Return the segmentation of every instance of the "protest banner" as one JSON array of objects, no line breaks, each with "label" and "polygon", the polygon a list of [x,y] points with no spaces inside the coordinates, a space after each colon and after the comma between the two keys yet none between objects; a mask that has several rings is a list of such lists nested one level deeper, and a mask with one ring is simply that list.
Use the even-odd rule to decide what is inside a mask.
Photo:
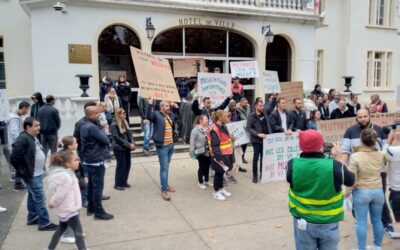
[{"label": "protest banner", "polygon": [[394,124],[396,120],[400,120],[400,113],[396,113],[392,112],[394,113],[375,113],[371,114],[371,122],[376,125],[381,126],[381,127],[390,125]]},{"label": "protest banner", "polygon": [[202,58],[190,58],[186,59],[174,59],[173,61],[173,65],[174,77],[190,77],[197,76],[198,70],[200,71],[198,72],[204,72],[205,66],[205,60]]},{"label": "protest banner", "polygon": [[100,72],[101,78],[100,80],[102,80],[104,76],[108,76],[107,75],[114,81],[118,81],[120,75],[121,76],[125,76],[126,79],[127,77],[127,72],[125,71],[102,71]]},{"label": "protest banner", "polygon": [[294,108],[293,99],[295,98],[299,98],[303,101],[303,82],[299,81],[300,82],[280,82],[281,92],[278,97],[284,97],[286,101],[286,105],[288,110]]},{"label": "protest banner", "polygon": [[259,77],[259,71],[258,62],[256,61],[232,61],[234,62],[230,62],[231,69],[231,73],[232,77],[247,78],[254,78]]},{"label": "protest banner", "polygon": [[324,142],[326,143],[341,142],[345,132],[348,128],[355,124],[356,124],[355,117],[351,117],[353,118],[346,118],[330,120],[325,120],[317,121],[317,129],[320,131],[324,138]]},{"label": "protest banner", "polygon": [[129,47],[131,48],[131,54],[137,77],[140,89],[140,95],[145,98],[151,97],[158,100],[165,100],[179,102],[181,101],[178,92],[172,73],[171,68],[169,62],[165,59],[143,51],[133,47]]},{"label": "protest banner", "polygon": [[298,133],[296,132],[291,136],[287,136],[283,133],[280,133],[267,135],[267,138],[263,140],[263,156],[262,177],[261,184],[268,183],[274,181],[286,180],[287,162],[291,159],[298,156],[301,152],[299,145]]},{"label": "protest banner", "polygon": [[198,93],[202,98],[207,97],[211,97],[212,107],[214,107],[222,103],[225,99],[231,95],[231,74],[213,73],[199,73],[197,82],[198,86]]},{"label": "protest banner", "polygon": [[277,71],[269,71],[265,70],[267,71],[263,71],[263,83],[264,89],[266,94],[271,93],[281,93],[281,87],[280,85],[278,76]]},{"label": "protest banner", "polygon": [[235,146],[243,145],[249,143],[250,141],[250,137],[247,131],[246,130],[247,120],[243,120],[243,121],[234,122],[226,124],[229,134],[235,138],[234,145]]},{"label": "protest banner", "polygon": [[4,121],[8,120],[10,112],[9,106],[9,102],[7,93],[6,89],[0,89],[0,121]]}]

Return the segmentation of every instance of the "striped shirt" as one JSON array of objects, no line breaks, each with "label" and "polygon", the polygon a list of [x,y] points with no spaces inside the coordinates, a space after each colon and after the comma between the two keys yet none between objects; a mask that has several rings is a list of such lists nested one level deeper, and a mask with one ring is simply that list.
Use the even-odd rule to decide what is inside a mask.
[{"label": "striped shirt", "polygon": [[172,125],[172,121],[169,115],[165,114],[164,113],[165,119],[165,124],[164,141],[164,146],[168,145],[173,144],[173,133],[171,123]]}]

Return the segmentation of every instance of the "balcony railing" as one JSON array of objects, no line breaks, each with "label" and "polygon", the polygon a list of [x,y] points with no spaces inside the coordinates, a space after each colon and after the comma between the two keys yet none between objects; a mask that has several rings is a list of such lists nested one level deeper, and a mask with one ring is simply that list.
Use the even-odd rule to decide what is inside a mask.
[{"label": "balcony railing", "polygon": [[275,8],[279,9],[298,10],[303,10],[304,6],[304,1],[302,0],[185,0],[188,2],[200,2],[213,4],[217,4],[233,6],[244,7],[256,7]]}]

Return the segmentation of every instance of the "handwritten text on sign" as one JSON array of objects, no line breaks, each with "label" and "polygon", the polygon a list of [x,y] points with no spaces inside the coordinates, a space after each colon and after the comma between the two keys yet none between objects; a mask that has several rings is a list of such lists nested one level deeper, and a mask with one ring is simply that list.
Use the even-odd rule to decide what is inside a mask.
[{"label": "handwritten text on sign", "polygon": [[268,183],[268,182],[285,180],[286,178],[287,162],[291,159],[298,156],[301,152],[299,146],[298,133],[295,133],[291,136],[287,136],[283,133],[279,133],[268,135],[267,137],[263,142],[263,156],[262,177],[261,184]]},{"label": "handwritten text on sign", "polygon": [[171,101],[180,102],[180,99],[168,60],[161,58],[130,46],[131,50],[131,54],[139,84],[141,96],[146,98],[151,97],[155,99],[162,100],[166,100]]},{"label": "handwritten text on sign", "polygon": [[232,77],[247,78],[252,78],[259,77],[259,71],[258,62],[256,61],[240,61],[236,62],[230,62],[231,70]]},{"label": "handwritten text on sign", "polygon": [[281,92],[279,96],[285,98],[287,106],[285,107],[289,110],[293,108],[294,108],[293,100],[294,98],[298,98],[303,99],[303,82],[281,82],[280,84],[281,88]]},{"label": "handwritten text on sign", "polygon": [[235,138],[234,145],[237,146],[246,144],[250,142],[250,137],[247,131],[246,130],[247,120],[243,120],[243,121],[234,122],[226,124],[229,134]]},{"label": "handwritten text on sign", "polygon": [[222,103],[225,99],[231,95],[231,74],[205,73],[198,73],[198,93],[202,98],[207,97],[211,97],[212,106],[214,107]]},{"label": "handwritten text on sign", "polygon": [[277,71],[264,71],[263,74],[263,81],[265,93],[281,93],[281,89]]}]

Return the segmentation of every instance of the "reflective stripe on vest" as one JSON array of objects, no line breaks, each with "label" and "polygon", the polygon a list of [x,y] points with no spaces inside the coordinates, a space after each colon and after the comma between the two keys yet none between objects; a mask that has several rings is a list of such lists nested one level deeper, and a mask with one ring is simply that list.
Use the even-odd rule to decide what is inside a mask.
[{"label": "reflective stripe on vest", "polygon": [[214,154],[212,150],[211,137],[211,131],[214,130],[217,134],[219,138],[220,142],[220,146],[219,147],[222,155],[229,155],[233,154],[232,142],[229,135],[226,134],[221,132],[219,128],[216,124],[212,124],[208,131],[207,137],[210,151],[210,155],[212,155],[213,157]]}]

